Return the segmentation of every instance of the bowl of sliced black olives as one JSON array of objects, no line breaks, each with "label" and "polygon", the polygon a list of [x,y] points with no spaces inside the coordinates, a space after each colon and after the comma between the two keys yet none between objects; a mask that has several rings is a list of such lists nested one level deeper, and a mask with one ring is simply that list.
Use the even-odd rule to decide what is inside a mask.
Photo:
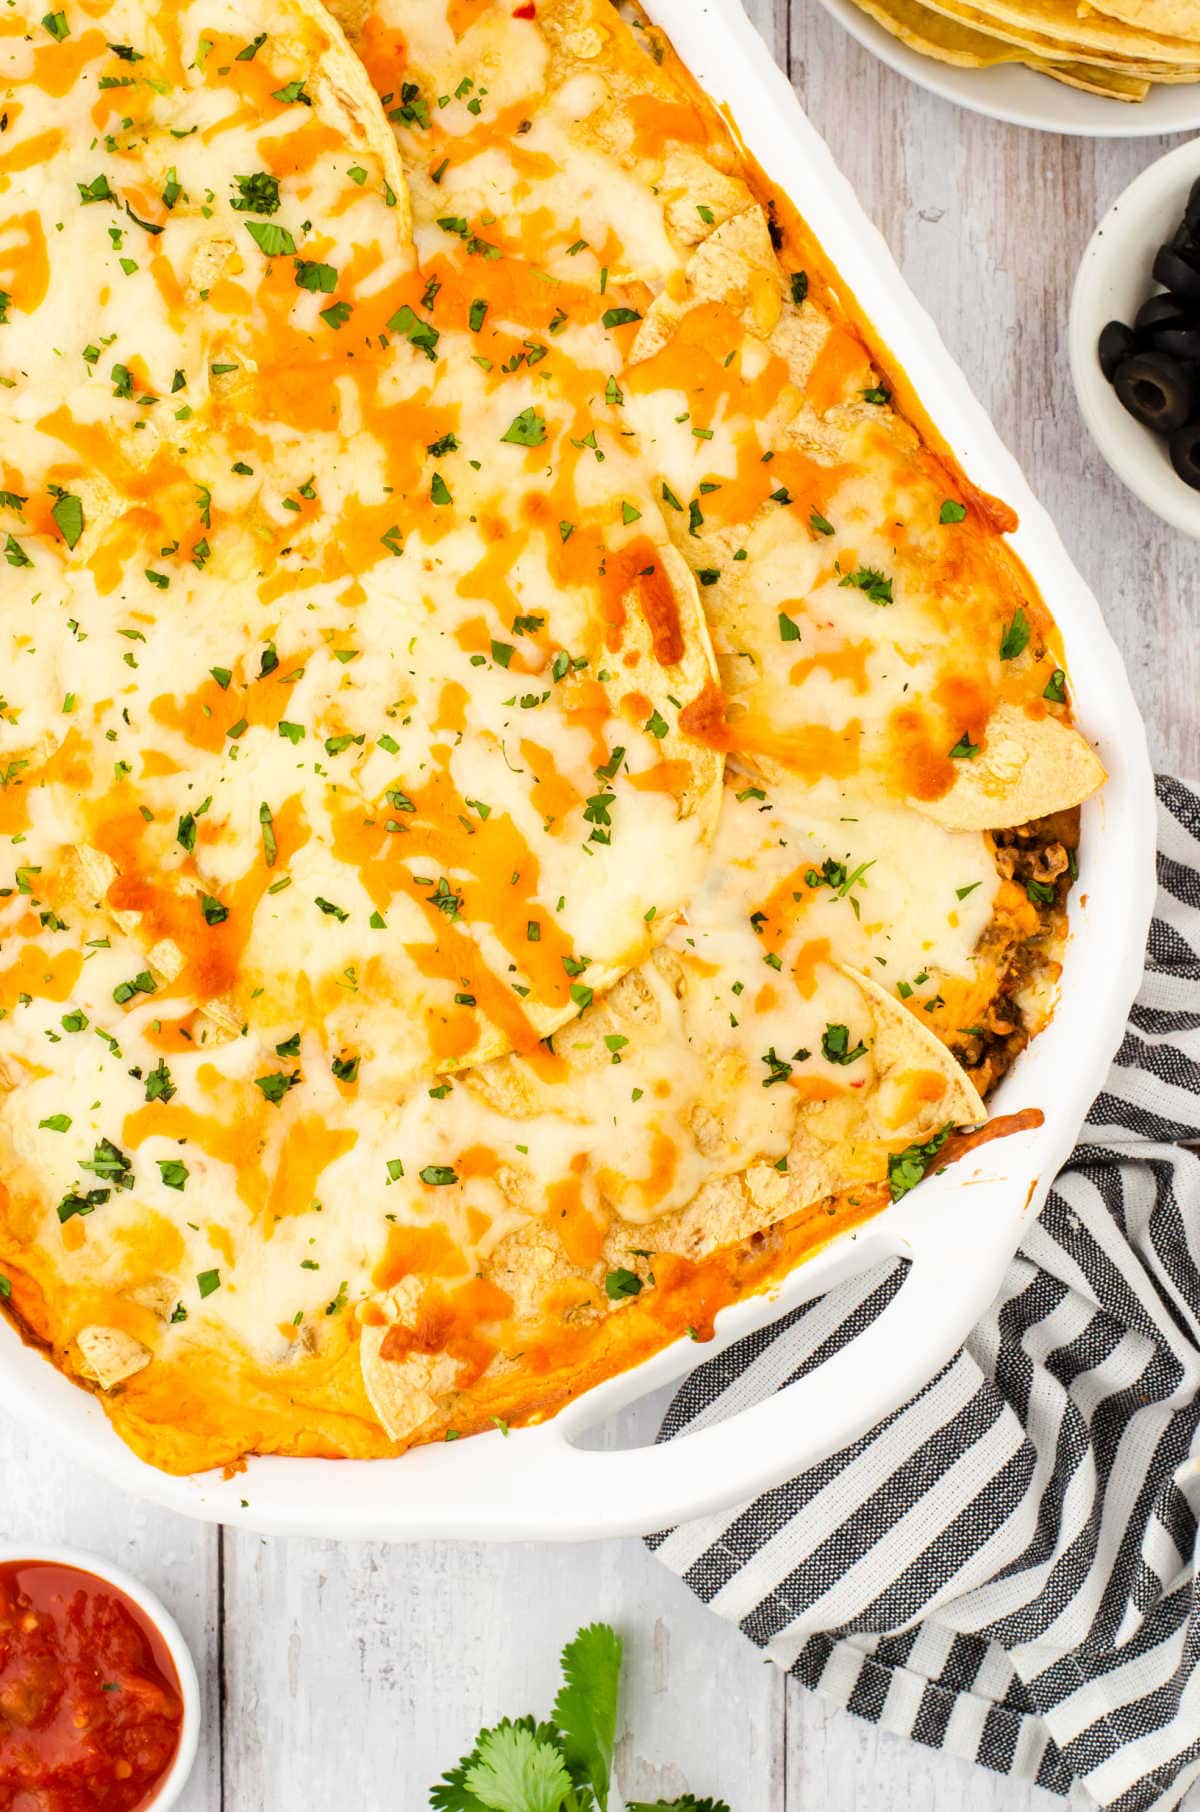
[{"label": "bowl of sliced black olives", "polygon": [[1200,539],[1200,139],[1194,139],[1154,163],[1121,195],[1098,226],[1080,264],[1072,299],[1069,338],[1073,380],[1083,416],[1109,466],[1159,517]]}]

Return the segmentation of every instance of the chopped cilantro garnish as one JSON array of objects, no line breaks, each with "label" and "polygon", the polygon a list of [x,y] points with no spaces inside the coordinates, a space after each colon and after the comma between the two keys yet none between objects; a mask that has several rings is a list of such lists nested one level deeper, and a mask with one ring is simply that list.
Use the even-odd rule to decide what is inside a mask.
[{"label": "chopped cilantro garnish", "polygon": [[130,980],[119,983],[112,989],[112,996],[115,1003],[119,1005],[125,1004],[134,998],[138,993],[153,994],[158,990],[150,971],[141,971]]},{"label": "chopped cilantro garnish", "polygon": [[530,406],[519,413],[501,437],[502,442],[529,447],[539,447],[546,439],[546,424],[544,419]]},{"label": "chopped cilantro garnish", "polygon": [[822,1051],[827,1060],[832,1063],[844,1066],[851,1064],[866,1054],[866,1045],[861,1042],[854,1048],[850,1047],[848,1028],[843,1024],[827,1024],[822,1035]]},{"label": "chopped cilantro garnish", "polygon": [[893,603],[892,580],[877,569],[866,567],[860,567],[840,580],[840,587],[854,587],[861,590],[876,605],[889,605]]},{"label": "chopped cilantro garnish", "polygon": [[317,293],[332,294],[336,287],[338,274],[335,268],[324,262],[297,259],[295,269],[295,283],[298,288]]},{"label": "chopped cilantro garnish", "polygon": [[606,1274],[605,1283],[606,1295],[613,1301],[639,1296],[644,1286],[641,1278],[634,1272],[624,1267],[618,1267]]},{"label": "chopped cilantro garnish", "polygon": [[284,255],[294,257],[296,250],[294,238],[288,229],[274,222],[257,220],[244,222],[247,231],[264,254],[269,257]]},{"label": "chopped cilantro garnish", "polygon": [[276,1105],[280,1104],[288,1091],[300,1082],[299,1072],[288,1072],[277,1071],[255,1078],[253,1083],[262,1093],[266,1100]]},{"label": "chopped cilantro garnish", "polygon": [[145,1098],[147,1102],[160,1101],[167,1103],[177,1092],[168,1067],[164,1059],[160,1057],[157,1065],[145,1076]]},{"label": "chopped cilantro garnish", "polygon": [[999,651],[1001,660],[1007,661],[1017,658],[1027,647],[1030,637],[1030,626],[1023,607],[1018,606],[1011,622],[1005,628],[1002,634]]},{"label": "chopped cilantro garnish", "polygon": [[900,1152],[888,1156],[888,1176],[890,1191],[893,1201],[898,1201],[924,1178],[929,1165],[945,1144],[953,1128],[949,1122],[927,1141],[913,1143]]},{"label": "chopped cilantro garnish", "polygon": [[81,538],[84,525],[84,516],[82,503],[79,496],[62,491],[57,497],[50,513],[67,547],[73,549]]},{"label": "chopped cilantro garnish", "polygon": [[279,178],[266,172],[260,171],[245,175],[235,175],[234,180],[239,192],[230,202],[230,206],[236,211],[270,215],[278,211],[280,205]]},{"label": "chopped cilantro garnish", "polygon": [[411,345],[420,350],[432,361],[436,360],[436,348],[440,335],[438,329],[430,323],[423,321],[408,304],[403,304],[387,322],[387,331],[399,334],[408,340]]},{"label": "chopped cilantro garnish", "polygon": [[82,206],[102,202],[116,203],[117,197],[110,186],[106,175],[103,172],[87,183],[76,182]]}]

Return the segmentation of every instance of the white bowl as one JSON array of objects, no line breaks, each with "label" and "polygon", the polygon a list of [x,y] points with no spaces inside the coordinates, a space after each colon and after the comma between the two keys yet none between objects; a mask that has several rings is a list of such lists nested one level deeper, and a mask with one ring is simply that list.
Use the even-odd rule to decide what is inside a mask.
[{"label": "white bowl", "polygon": [[1197,137],[1160,158],[1129,185],[1102,219],[1085,250],[1075,281],[1069,320],[1069,353],[1074,386],[1084,419],[1109,467],[1158,516],[1190,536],[1200,538],[1200,493],[1184,483],[1172,468],[1165,440],[1141,425],[1124,408],[1098,366],[1097,343],[1100,331],[1110,319],[1131,322],[1141,304],[1160,289],[1150,274],[1158,245],[1172,236],[1180,220],[1191,185],[1200,173],[1200,141]]},{"label": "white bowl", "polygon": [[154,1593],[122,1569],[93,1554],[65,1546],[47,1545],[32,1542],[0,1544],[0,1565],[23,1562],[73,1568],[96,1577],[117,1589],[134,1603],[163,1638],[178,1676],[183,1711],[176,1757],[153,1799],[147,1802],[144,1812],[166,1812],[177,1803],[190,1775],[196,1757],[201,1719],[200,1691],[194,1661],[177,1623]]},{"label": "white bowl", "polygon": [[1010,64],[987,68],[966,68],[945,64],[895,38],[851,0],[821,0],[827,11],[884,63],[936,95],[968,109],[1010,123],[1066,135],[1109,137],[1159,136],[1200,128],[1200,84],[1154,85],[1143,102],[1132,104],[1077,90],[1021,65]]}]

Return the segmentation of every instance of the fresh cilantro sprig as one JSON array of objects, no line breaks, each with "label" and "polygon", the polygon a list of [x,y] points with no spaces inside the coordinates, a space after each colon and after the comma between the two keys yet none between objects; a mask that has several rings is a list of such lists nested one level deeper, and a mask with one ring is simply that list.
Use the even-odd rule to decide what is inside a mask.
[{"label": "fresh cilantro sprig", "polygon": [[[540,1723],[529,1715],[481,1730],[473,1747],[431,1790],[430,1803],[433,1812],[608,1812],[617,1719],[622,1643],[612,1627],[598,1622],[581,1629],[564,1650],[561,1661],[563,1676],[550,1721]],[[630,1802],[625,1812],[730,1812],[724,1802],[693,1797],[690,1793],[671,1801]]]}]

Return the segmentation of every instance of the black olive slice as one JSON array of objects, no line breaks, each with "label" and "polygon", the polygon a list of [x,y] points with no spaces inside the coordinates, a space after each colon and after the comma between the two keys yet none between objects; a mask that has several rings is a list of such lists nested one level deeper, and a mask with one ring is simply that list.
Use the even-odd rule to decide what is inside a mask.
[{"label": "black olive slice", "polygon": [[1200,490],[1200,424],[1193,423],[1182,426],[1171,434],[1168,445],[1172,465],[1181,479],[1191,487]]},{"label": "black olive slice", "polygon": [[1134,328],[1140,332],[1161,325],[1180,325],[1186,320],[1186,313],[1177,298],[1167,293],[1161,293],[1151,297],[1142,304],[1134,318]]},{"label": "black olive slice", "polygon": [[1147,336],[1151,348],[1167,353],[1171,357],[1183,363],[1200,363],[1200,327],[1191,325],[1168,325],[1156,329]]},{"label": "black olive slice", "polygon": [[1138,338],[1124,322],[1109,321],[1101,331],[1098,341],[1098,359],[1103,374],[1110,383],[1119,364],[1138,350]]},{"label": "black olive slice", "polygon": [[1200,231],[1200,179],[1193,183],[1188,198],[1184,218],[1187,225],[1194,234]]},{"label": "black olive slice", "polygon": [[1187,306],[1193,308],[1200,307],[1200,268],[1189,255],[1169,245],[1163,245],[1156,255],[1152,269],[1154,278]]},{"label": "black olive slice", "polygon": [[1167,434],[1183,426],[1191,414],[1196,398],[1196,382],[1193,374],[1165,352],[1150,351],[1133,354],[1118,366],[1113,381],[1119,398],[1128,412],[1145,425],[1159,433]]}]

